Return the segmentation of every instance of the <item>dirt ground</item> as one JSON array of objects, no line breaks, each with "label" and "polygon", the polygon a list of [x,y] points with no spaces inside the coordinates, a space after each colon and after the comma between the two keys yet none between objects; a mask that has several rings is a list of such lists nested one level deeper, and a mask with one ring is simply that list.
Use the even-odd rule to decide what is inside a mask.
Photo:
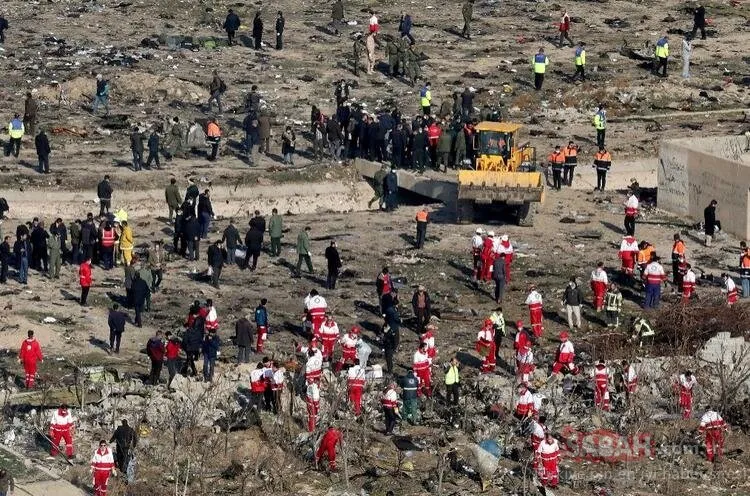
[{"label": "dirt ground", "polygon": [[[20,159],[0,158],[0,193],[12,206],[1,230],[12,234],[16,224],[38,216],[49,223],[59,216],[67,223],[97,209],[95,186],[105,173],[113,177],[113,207],[128,210],[137,245],[173,237],[162,196],[171,176],[184,191],[189,176],[211,191],[217,217],[209,239],[217,239],[232,216],[243,234],[255,208],[267,217],[274,206],[284,215],[285,235],[282,256],[274,260],[263,254],[256,272],[225,267],[220,291],[197,278],[206,263],[172,259],[142,329],[127,325],[120,356],[107,355],[107,308],[124,294],[121,267],[107,273],[95,267],[89,308],[78,307],[77,267],[65,265],[58,282],[31,271],[27,288],[12,282],[0,289],[0,343],[3,373],[18,384],[17,348],[29,328],[34,330],[47,356],[40,372],[43,384],[70,379],[75,365],[107,365],[137,377],[149,369],[143,346],[156,330],[178,329],[193,299],[215,299],[224,343],[218,373],[233,372],[232,324],[267,297],[272,330],[265,354],[284,360],[292,358],[292,341],[299,339],[302,299],[314,287],[326,297],[341,329],[357,324],[372,342],[380,325],[373,279],[385,264],[402,279],[402,318],[410,325],[410,292],[421,283],[430,291],[438,321],[439,364],[460,356],[471,428],[454,429],[436,416],[424,426],[402,426],[400,431],[428,447],[409,455],[413,470],[394,470],[394,444],[380,434],[353,432],[350,494],[477,494],[480,486],[472,476],[452,466],[438,492],[438,475],[446,446],[478,442],[485,427],[512,439],[510,423],[489,420],[485,409],[494,402],[511,405],[508,390],[482,397],[486,381],[477,379],[479,359],[472,346],[481,322],[495,308],[488,285],[475,289],[471,282],[470,238],[477,226],[509,235],[518,253],[503,308],[507,323],[529,318],[523,302],[529,282],[538,285],[545,299],[545,334],[537,354],[539,368],[550,364],[565,324],[559,301],[567,279],[576,275],[585,287],[598,259],[612,276],[619,266],[617,251],[622,235],[623,190],[592,193],[592,171],[582,170],[575,189],[548,193],[532,228],[521,228],[499,220],[456,226],[452,210],[434,203],[425,249],[414,250],[414,216],[422,200],[404,194],[405,205],[390,215],[366,207],[373,190],[350,168],[311,162],[305,136],[294,168],[281,166],[280,133],[288,123],[303,137],[312,103],[328,114],[334,113],[333,82],[343,77],[357,82],[352,96],[372,110],[399,107],[404,115],[417,113],[418,89],[378,73],[355,78],[351,70],[352,35],[367,25],[366,7],[377,10],[384,32],[395,34],[401,10],[413,15],[418,51],[424,52],[423,79],[431,81],[436,105],[467,84],[477,89],[476,107],[501,106],[507,119],[525,123],[531,143],[543,152],[572,138],[582,145],[584,157],[594,154],[595,139],[590,120],[596,105],[604,102],[609,112],[607,143],[614,159],[612,187],[623,188],[633,176],[644,186],[655,186],[655,160],[660,139],[739,133],[749,129],[744,113],[707,113],[748,107],[747,33],[750,11],[748,2],[706,2],[711,25],[708,40],[695,40],[691,79],[679,78],[681,35],[671,34],[670,78],[657,80],[642,64],[619,53],[624,40],[636,48],[668,31],[692,28],[691,5],[680,2],[531,2],[482,0],[475,4],[472,41],[461,40],[461,3],[443,1],[406,6],[388,2],[346,2],[346,18],[358,21],[336,38],[323,28],[330,18],[330,4],[281,0],[273,5],[159,0],[152,2],[4,2],[3,11],[11,26],[0,55],[5,66],[0,108],[7,118],[23,110],[23,93],[36,88],[40,99],[39,125],[67,130],[51,133],[51,175],[38,175],[32,138],[25,137]],[[713,468],[692,456],[607,465],[567,460],[563,463],[571,475],[555,494],[589,494],[597,484],[619,494],[747,494],[748,438],[739,428],[730,435],[726,450],[746,449]],[[176,115],[186,122],[207,117],[203,107],[212,70],[217,68],[229,87],[220,121],[225,137],[220,160],[211,165],[200,155],[163,164],[165,169],[135,172],[129,168],[128,129],[109,129],[88,111],[97,72],[112,80],[111,113],[128,116],[128,125],[163,124]],[[303,428],[299,411],[275,440],[266,428],[233,432],[231,456],[218,456],[215,465],[227,466],[232,459],[255,467],[249,487],[271,494],[341,494],[347,490],[344,476],[311,472],[301,450],[286,449]],[[689,219],[677,219],[647,206],[635,233],[668,259],[673,233],[684,232],[689,261],[708,275],[734,269],[739,240],[728,239],[706,249]],[[191,49],[170,47],[176,36],[224,39],[220,26],[229,6],[244,20],[240,39],[246,41],[255,10],[263,11],[266,43],[272,43],[275,10],[285,11],[285,50],[257,52],[245,46]],[[257,84],[274,118],[272,153],[252,168],[234,155],[241,137],[242,103],[252,84]],[[624,345],[628,332],[609,333],[589,304],[583,330],[573,333],[572,340],[587,359],[650,358],[653,349]],[[551,43],[563,6],[573,18],[572,38],[587,41],[589,82],[573,85],[573,48],[558,48]],[[604,417],[603,426],[613,429],[694,429],[697,423],[639,419],[633,411]],[[520,464],[506,456],[488,494],[531,494],[535,488],[521,485]],[[315,273],[291,280],[296,235],[310,225]],[[664,376],[645,377],[639,401],[648,411],[673,412],[661,396]],[[326,291],[324,250],[330,239],[336,239],[344,266],[337,290]],[[534,93],[528,60],[542,45],[551,61],[543,92]],[[143,457],[144,494],[172,494],[175,488]],[[259,446],[280,458],[296,477],[284,484],[273,478],[273,464],[250,453]],[[397,370],[404,372],[419,337],[407,328],[402,331]],[[551,427],[558,431],[569,424],[591,426],[589,409],[582,413],[552,416]],[[377,406],[380,385],[366,392],[372,408],[363,425],[382,428]],[[239,494],[235,481],[192,489],[195,494]],[[110,419],[83,433],[82,450],[114,427]],[[641,313],[639,292],[626,292],[625,321]],[[720,288],[706,284],[697,288],[702,303],[718,297]],[[512,373],[500,366],[493,380],[512,391]],[[716,397],[709,387],[698,391],[698,409],[705,409]],[[614,30],[603,21],[617,17],[631,24]],[[158,48],[141,46],[146,37],[159,41]],[[509,342],[504,361],[513,363]],[[31,456],[44,456],[37,445]]]}]

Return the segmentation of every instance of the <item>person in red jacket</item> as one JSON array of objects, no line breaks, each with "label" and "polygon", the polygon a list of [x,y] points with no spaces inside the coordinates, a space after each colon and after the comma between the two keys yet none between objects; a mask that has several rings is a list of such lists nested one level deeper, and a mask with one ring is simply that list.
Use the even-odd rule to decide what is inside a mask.
[{"label": "person in red jacket", "polygon": [[181,344],[178,338],[169,331],[167,331],[165,335],[167,340],[166,349],[166,363],[169,377],[167,386],[169,390],[171,383],[176,374],[179,361],[179,356],[181,348]]},{"label": "person in red jacket", "polygon": [[318,463],[324,455],[327,456],[329,464],[329,470],[334,471],[336,470],[336,446],[342,443],[343,437],[342,433],[333,426],[329,426],[328,429],[321,439],[320,445],[315,455],[315,460],[316,468]]},{"label": "person in red jacket", "polygon": [[37,363],[43,361],[43,356],[39,343],[34,337],[34,330],[29,330],[27,334],[28,337],[22,343],[20,349],[18,358],[20,363],[23,364],[25,372],[25,387],[30,389],[34,387],[37,368]]},{"label": "person in red jacket", "polygon": [[427,128],[427,136],[429,148],[430,158],[433,169],[438,169],[437,154],[437,149],[439,140],[442,133],[442,128],[436,123],[438,122],[434,122]]},{"label": "person in red jacket", "polygon": [[87,299],[92,282],[91,258],[87,258],[80,266],[79,271],[79,278],[81,289],[80,306],[86,306]]},{"label": "person in red jacket", "polygon": [[108,482],[110,475],[116,474],[114,459],[112,451],[105,440],[100,440],[99,447],[94,453],[90,462],[92,477],[93,475],[94,496],[106,496]]}]

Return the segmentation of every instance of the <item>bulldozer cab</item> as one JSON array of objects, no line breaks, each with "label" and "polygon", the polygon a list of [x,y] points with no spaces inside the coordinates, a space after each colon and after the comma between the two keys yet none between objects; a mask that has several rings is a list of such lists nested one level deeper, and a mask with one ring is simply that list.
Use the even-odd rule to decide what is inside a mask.
[{"label": "bulldozer cab", "polygon": [[474,147],[477,151],[476,170],[505,172],[526,171],[534,171],[535,150],[527,144],[519,145],[521,125],[510,123],[501,123],[485,121],[475,125]]}]

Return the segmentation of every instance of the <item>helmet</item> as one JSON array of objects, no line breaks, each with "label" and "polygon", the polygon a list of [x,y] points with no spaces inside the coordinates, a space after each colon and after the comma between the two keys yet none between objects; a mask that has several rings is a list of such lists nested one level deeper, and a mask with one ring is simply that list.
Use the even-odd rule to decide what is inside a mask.
[{"label": "helmet", "polygon": [[359,334],[361,331],[358,326],[354,326],[350,329],[350,333],[357,334]]},{"label": "helmet", "polygon": [[568,339],[569,335],[568,332],[564,331],[562,331],[559,336],[561,340],[565,340]]},{"label": "helmet", "polygon": [[508,235],[507,234],[503,234],[505,235],[502,235],[501,240],[504,241],[508,241],[509,239]]},{"label": "helmet", "polygon": [[494,231],[488,231],[487,235],[490,237],[494,237]]},{"label": "helmet", "polygon": [[519,328],[519,329],[524,327],[524,325],[523,321],[519,320],[516,323],[516,327]]},{"label": "helmet", "polygon": [[482,228],[477,228],[475,232],[477,234],[482,234],[483,231]]},{"label": "helmet", "polygon": [[484,321],[484,326],[489,326],[493,325],[493,321],[491,319],[487,318]]}]

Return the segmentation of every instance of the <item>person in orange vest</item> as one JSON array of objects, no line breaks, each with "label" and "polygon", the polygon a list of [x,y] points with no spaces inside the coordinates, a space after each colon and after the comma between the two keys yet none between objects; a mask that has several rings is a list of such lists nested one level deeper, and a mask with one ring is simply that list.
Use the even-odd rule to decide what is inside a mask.
[{"label": "person in orange vest", "polygon": [[209,157],[209,161],[215,161],[217,157],[221,136],[221,131],[216,118],[212,118],[209,122],[207,126],[207,140],[211,145],[211,154]]},{"label": "person in orange vest", "polygon": [[337,469],[336,464],[336,446],[342,444],[343,434],[337,429],[331,425],[321,439],[320,445],[315,455],[315,463],[317,467],[319,461],[325,456],[328,458],[329,468],[330,471],[334,471]]},{"label": "person in orange vest", "polygon": [[672,251],[672,269],[673,285],[677,288],[681,288],[681,278],[679,272],[679,268],[680,258],[686,259],[685,244],[681,239],[679,233],[675,233],[673,237],[674,241]]},{"label": "person in orange vest", "polygon": [[565,163],[565,157],[561,150],[559,145],[557,145],[552,153],[548,157],[548,161],[551,166],[553,174],[553,187],[559,191],[561,189],[562,181],[562,177],[563,167]]},{"label": "person in orange vest", "polygon": [[739,272],[741,280],[742,294],[743,298],[747,298],[750,297],[750,248],[745,247],[743,251],[740,256],[739,268]]},{"label": "person in orange vest", "polygon": [[424,245],[429,215],[427,206],[425,206],[417,212],[415,220],[416,220],[416,249],[422,249]]},{"label": "person in orange vest", "polygon": [[72,438],[75,419],[72,416],[66,404],[62,404],[52,415],[50,425],[50,437],[52,441],[50,452],[51,457],[56,457],[59,451],[59,445],[61,440],[65,441],[66,455],[69,459],[74,456],[73,443],[73,438]]},{"label": "person in orange vest", "polygon": [[22,342],[18,356],[19,363],[23,365],[25,373],[25,387],[29,389],[34,387],[37,369],[37,362],[43,362],[43,357],[41,349],[38,341],[35,339],[33,330],[29,330],[27,333],[27,338]]},{"label": "person in orange vest", "polygon": [[427,135],[429,150],[430,158],[433,169],[438,169],[437,154],[437,150],[438,144],[442,131],[440,127],[435,120],[427,129]]},{"label": "person in orange vest", "polygon": [[101,247],[101,254],[102,268],[105,270],[109,270],[113,268],[114,262],[114,246],[118,237],[111,222],[107,221],[101,232],[101,239],[100,243]]},{"label": "person in orange vest", "polygon": [[606,176],[611,166],[611,155],[604,147],[600,147],[598,152],[595,154],[593,167],[596,167],[597,177],[597,186],[594,191],[604,191],[606,184]]},{"label": "person in orange vest", "polygon": [[563,155],[565,159],[563,170],[563,183],[569,187],[571,187],[575,169],[577,165],[577,156],[579,148],[573,141],[569,141],[568,145],[563,150]]},{"label": "person in orange vest", "polygon": [[646,267],[650,261],[652,255],[655,251],[654,246],[644,240],[638,245],[639,249],[637,259],[637,263],[641,272],[641,276],[645,271]]}]

